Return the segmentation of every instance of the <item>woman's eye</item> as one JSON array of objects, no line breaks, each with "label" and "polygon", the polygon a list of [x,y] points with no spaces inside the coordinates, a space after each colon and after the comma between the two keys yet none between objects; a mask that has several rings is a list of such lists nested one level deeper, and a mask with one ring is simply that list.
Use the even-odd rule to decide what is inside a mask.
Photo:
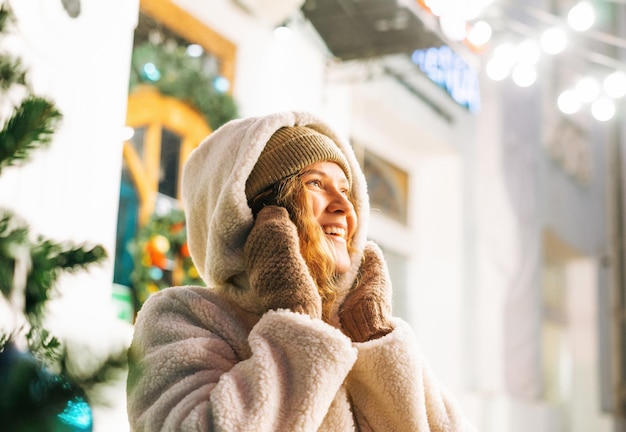
[{"label": "woman's eye", "polygon": [[322,185],[321,181],[317,179],[315,179],[307,182],[307,184],[313,186],[317,187],[321,187]]}]

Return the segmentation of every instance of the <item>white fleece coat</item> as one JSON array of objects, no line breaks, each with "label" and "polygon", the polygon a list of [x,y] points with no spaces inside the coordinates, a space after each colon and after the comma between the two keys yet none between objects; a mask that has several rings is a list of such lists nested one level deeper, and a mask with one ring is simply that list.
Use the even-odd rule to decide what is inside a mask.
[{"label": "white fleece coat", "polygon": [[130,356],[128,387],[128,413],[132,431],[255,431],[377,431],[473,431],[456,404],[432,375],[408,325],[398,318],[393,320],[394,330],[384,337],[364,343],[354,343],[340,331],[336,312],[330,323],[286,310],[263,311],[248,286],[244,270],[243,246],[254,221],[245,197],[245,182],[269,137],[282,126],[304,125],[313,128],[333,139],[346,156],[352,172],[359,226],[354,243],[357,251],[352,258],[352,268],[340,281],[339,305],[353,283],[365,245],[369,207],[364,177],[349,144],[334,134],[324,122],[308,113],[284,112],[268,116],[231,121],[213,133],[190,155],[183,173],[183,201],[186,209],[189,247],[195,264],[209,287],[174,287],[151,296],[138,314]]}]

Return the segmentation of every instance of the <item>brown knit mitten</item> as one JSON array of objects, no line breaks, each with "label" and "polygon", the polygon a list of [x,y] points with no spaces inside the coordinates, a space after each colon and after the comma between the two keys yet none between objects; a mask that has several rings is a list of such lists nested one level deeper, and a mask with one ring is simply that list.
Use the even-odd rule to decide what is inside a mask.
[{"label": "brown knit mitten", "polygon": [[339,315],[343,330],[354,342],[363,342],[384,336],[393,330],[393,326],[390,321],[391,313],[391,283],[386,263],[381,250],[376,244],[370,241],[365,246],[362,263],[354,285],[340,308]]},{"label": "brown knit mitten", "polygon": [[267,310],[274,309],[289,309],[295,312],[304,313],[316,318],[321,318],[321,299],[314,281],[300,252],[297,228],[290,219],[286,208],[270,205],[261,209],[257,215],[255,223],[247,239],[244,249],[244,259],[251,289],[255,290],[262,304]]}]

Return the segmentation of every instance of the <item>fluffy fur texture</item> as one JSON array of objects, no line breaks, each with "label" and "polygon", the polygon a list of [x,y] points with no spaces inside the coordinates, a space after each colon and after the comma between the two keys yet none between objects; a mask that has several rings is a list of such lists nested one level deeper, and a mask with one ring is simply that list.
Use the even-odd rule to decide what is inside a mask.
[{"label": "fluffy fur texture", "polygon": [[[384,326],[391,327],[385,336],[362,343],[353,341],[352,330],[342,332],[338,310],[329,322],[287,309],[267,310],[282,306],[292,308],[292,304],[282,304],[255,287],[254,276],[249,282],[246,270],[257,257],[244,249],[254,222],[244,194],[245,181],[266,141],[277,128],[298,124],[310,127],[330,137],[345,155],[352,171],[353,193],[360,217],[358,230],[354,239],[351,270],[341,278],[337,306],[342,303],[354,283],[362,261],[369,212],[364,178],[349,145],[337,137],[323,122],[309,114],[289,112],[265,117],[233,121],[217,130],[194,151],[185,167],[183,185],[191,255],[209,287],[173,287],[151,296],[138,314],[132,346],[127,390],[129,419],[133,432],[184,431],[299,431],[373,431],[382,432],[405,431],[431,432],[473,431],[450,396],[441,387],[430,372],[408,325],[384,313]],[[385,274],[380,280],[373,275],[381,263],[366,257],[359,285],[372,283],[372,292],[387,296],[389,288]],[[311,281],[297,276],[295,281],[306,294],[312,290]],[[289,260],[286,271],[301,265]],[[281,282],[275,281],[274,289],[281,290]]]}]

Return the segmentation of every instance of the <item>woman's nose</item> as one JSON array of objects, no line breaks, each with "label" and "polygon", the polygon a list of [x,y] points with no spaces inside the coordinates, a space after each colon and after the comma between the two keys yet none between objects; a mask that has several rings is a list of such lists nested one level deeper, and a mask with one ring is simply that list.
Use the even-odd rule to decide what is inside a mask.
[{"label": "woman's nose", "polygon": [[333,190],[329,201],[328,210],[332,212],[342,212],[347,213],[351,212],[353,207],[352,204],[346,195],[346,194],[339,190]]}]

